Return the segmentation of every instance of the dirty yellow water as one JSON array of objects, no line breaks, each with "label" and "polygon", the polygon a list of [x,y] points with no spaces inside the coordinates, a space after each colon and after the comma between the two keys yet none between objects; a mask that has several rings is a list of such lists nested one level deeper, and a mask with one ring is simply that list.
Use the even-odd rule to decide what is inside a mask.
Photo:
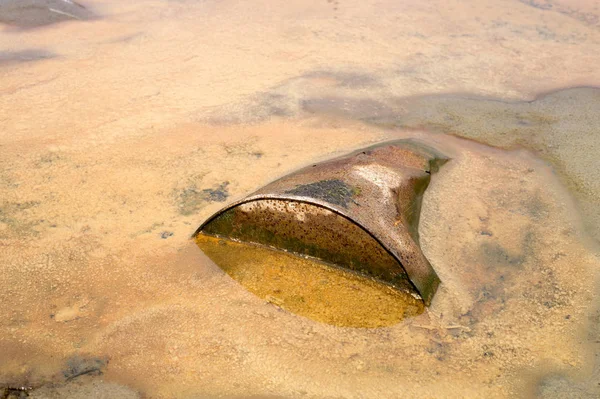
[{"label": "dirty yellow water", "polygon": [[397,290],[385,284],[316,260],[263,246],[245,243],[199,234],[196,238],[197,243],[204,253],[234,279],[251,292],[271,303],[293,313],[321,322],[343,327],[354,327],[373,328],[394,325],[406,317],[416,316],[424,311],[424,305],[421,298],[410,293]]},{"label": "dirty yellow water", "polygon": [[[595,1],[319,1],[84,1],[85,12],[61,0],[52,0],[43,9],[20,24],[13,2],[0,0],[0,389],[26,387],[30,397],[144,397],[159,398],[236,397],[453,398],[564,397],[595,398],[600,394],[598,313],[600,174],[598,166],[600,102],[600,8]],[[190,237],[202,221],[226,204],[299,167],[381,141],[408,137],[423,141],[453,158],[433,178],[424,198],[420,227],[421,247],[443,282],[431,306],[419,315],[379,328],[342,327],[315,321],[251,293],[208,259]]]}]

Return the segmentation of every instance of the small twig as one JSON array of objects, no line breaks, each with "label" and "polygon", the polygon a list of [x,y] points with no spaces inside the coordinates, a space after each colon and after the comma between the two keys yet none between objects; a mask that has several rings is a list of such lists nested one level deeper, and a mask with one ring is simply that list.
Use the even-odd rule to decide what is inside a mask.
[{"label": "small twig", "polygon": [[456,329],[458,328],[463,329],[467,329],[469,328],[464,326],[458,325],[448,325],[450,326],[445,326],[442,328],[449,329]]},{"label": "small twig", "polygon": [[412,324],[413,327],[422,328],[428,330],[436,330],[437,328],[438,327],[422,325]]},{"label": "small twig", "polygon": [[94,368],[90,369],[84,370],[71,376],[67,377],[65,381],[69,381],[80,376],[89,374],[94,373],[96,372],[100,374],[100,375],[103,374],[101,370],[98,368]]},{"label": "small twig", "polygon": [[457,325],[439,326],[439,327],[423,325],[412,324],[413,327],[422,328],[428,330],[447,329],[445,330],[456,329],[461,329],[466,331],[470,331],[470,328],[461,325]]}]

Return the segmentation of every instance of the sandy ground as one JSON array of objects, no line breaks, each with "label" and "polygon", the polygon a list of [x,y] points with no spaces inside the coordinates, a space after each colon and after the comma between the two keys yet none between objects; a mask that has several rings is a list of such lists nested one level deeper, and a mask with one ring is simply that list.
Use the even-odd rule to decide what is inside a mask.
[{"label": "sandy ground", "polygon": [[[599,396],[598,303],[600,192],[597,155],[600,145],[600,41],[600,6],[594,1],[497,1],[367,2],[334,0],[315,2],[184,1],[82,2],[86,9],[58,0],[43,8],[16,9],[13,1],[0,1],[0,387],[33,387],[32,397],[358,397],[595,397]],[[424,201],[420,232],[423,250],[444,282],[429,311],[391,327],[372,329],[338,328],[288,313],[248,293],[207,259],[189,238],[201,221],[222,206],[299,167],[373,143],[410,136],[432,145],[452,158],[433,179]]]}]

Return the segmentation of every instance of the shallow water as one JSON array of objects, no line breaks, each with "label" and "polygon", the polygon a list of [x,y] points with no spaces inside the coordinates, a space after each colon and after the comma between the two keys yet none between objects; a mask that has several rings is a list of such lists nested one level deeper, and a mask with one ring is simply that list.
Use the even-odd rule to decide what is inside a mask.
[{"label": "shallow water", "polygon": [[251,292],[270,303],[292,313],[306,317],[316,321],[342,327],[352,327],[373,328],[394,325],[406,317],[416,316],[424,311],[424,305],[420,297],[407,291],[402,291],[367,277],[309,258],[296,256],[283,251],[261,246],[212,237],[201,234],[195,238],[201,250],[230,276]]},{"label": "shallow water", "polygon": [[[598,397],[600,377],[598,316],[599,240],[598,133],[600,38],[597,3],[588,1],[378,2],[274,2],[259,5],[235,1],[142,1],[131,3],[111,1],[85,2],[90,18],[45,18],[42,26],[12,23],[0,25],[0,332],[0,386],[31,387],[30,396],[181,397],[457,397]],[[350,328],[329,325],[296,315],[245,290],[209,260],[189,238],[202,220],[228,203],[297,168],[383,140],[416,137],[452,157],[432,182],[424,198],[420,228],[421,247],[443,282],[431,306],[422,314],[383,328]]]}]

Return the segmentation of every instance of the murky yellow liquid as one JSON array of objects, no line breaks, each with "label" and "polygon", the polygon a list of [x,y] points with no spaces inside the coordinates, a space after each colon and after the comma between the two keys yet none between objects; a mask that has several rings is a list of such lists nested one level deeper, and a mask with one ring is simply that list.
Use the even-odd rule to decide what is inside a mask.
[{"label": "murky yellow liquid", "polygon": [[293,313],[321,322],[344,327],[379,327],[392,325],[407,317],[414,316],[423,312],[424,308],[423,302],[409,293],[396,290],[385,284],[326,264],[315,260],[266,247],[217,238],[199,234],[196,238],[197,246],[228,274],[251,292],[271,303]]}]

